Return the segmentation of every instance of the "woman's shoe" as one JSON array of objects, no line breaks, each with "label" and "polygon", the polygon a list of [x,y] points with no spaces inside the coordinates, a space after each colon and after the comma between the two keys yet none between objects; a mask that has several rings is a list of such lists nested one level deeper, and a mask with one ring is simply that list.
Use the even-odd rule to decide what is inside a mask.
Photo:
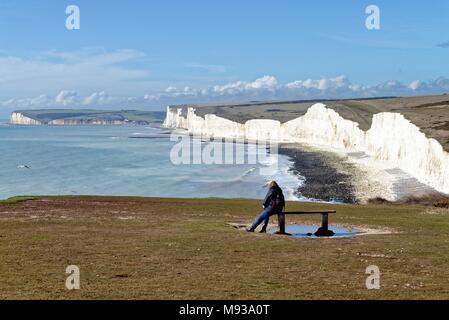
[{"label": "woman's shoe", "polygon": [[250,227],[252,228],[247,227],[246,230],[248,232],[254,232],[255,231],[254,228]]},{"label": "woman's shoe", "polygon": [[266,233],[267,231],[267,227],[268,226],[264,225],[261,230],[260,233]]}]

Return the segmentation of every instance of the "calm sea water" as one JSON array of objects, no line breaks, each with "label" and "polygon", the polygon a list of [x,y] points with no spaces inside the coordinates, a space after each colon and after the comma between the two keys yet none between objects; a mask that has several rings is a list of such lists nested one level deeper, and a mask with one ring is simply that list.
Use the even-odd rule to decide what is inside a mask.
[{"label": "calm sea water", "polygon": [[[168,135],[161,135],[166,130],[143,126],[14,126],[0,123],[0,198],[22,195],[122,195],[172,197],[187,197],[262,198],[266,191],[265,182],[274,178],[283,186],[287,199],[297,199],[293,192],[302,183],[300,178],[289,173],[291,161],[280,155],[278,169],[268,176],[261,175],[259,169],[264,165],[174,165],[170,160],[170,151],[175,143],[168,140]],[[129,137],[160,135],[162,137],[155,139],[134,139]]]}]

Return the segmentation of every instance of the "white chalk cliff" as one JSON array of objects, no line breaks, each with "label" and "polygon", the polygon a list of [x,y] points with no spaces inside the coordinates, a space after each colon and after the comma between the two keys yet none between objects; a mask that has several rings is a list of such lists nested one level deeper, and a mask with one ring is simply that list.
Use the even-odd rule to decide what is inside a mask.
[{"label": "white chalk cliff", "polygon": [[127,123],[134,123],[131,121],[126,120],[102,119],[58,119],[42,121],[37,120],[29,117],[20,112],[12,112],[10,118],[10,124],[19,125],[119,125]]},{"label": "white chalk cliff", "polygon": [[272,120],[250,120],[242,124],[210,114],[203,118],[195,114],[195,108],[188,108],[187,113],[183,115],[182,109],[168,107],[164,126],[168,128],[178,128],[187,130],[190,134],[217,137],[256,140],[271,140],[281,142],[296,142],[328,147],[339,148],[349,151],[363,152],[375,159],[389,161],[394,165],[416,178],[423,183],[432,187],[436,190],[445,193],[449,193],[449,155],[435,139],[427,138],[424,133],[401,114],[385,112],[374,115],[371,128],[366,132],[360,129],[358,123],[342,118],[338,113],[322,104],[318,103],[309,108],[305,115],[282,124],[278,121]]},{"label": "white chalk cliff", "polygon": [[10,119],[10,123],[12,124],[19,125],[41,125],[43,124],[39,121],[28,117],[19,112],[13,112],[11,115]]}]

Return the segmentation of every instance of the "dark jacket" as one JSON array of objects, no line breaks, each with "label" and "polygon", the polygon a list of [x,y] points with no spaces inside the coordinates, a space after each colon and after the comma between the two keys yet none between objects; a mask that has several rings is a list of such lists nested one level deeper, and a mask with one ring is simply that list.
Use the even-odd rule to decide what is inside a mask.
[{"label": "dark jacket", "polygon": [[285,205],[285,201],[283,193],[281,188],[277,187],[273,187],[271,188],[270,188],[264,200],[263,205],[265,208],[270,207],[272,208],[271,213],[271,214],[275,214],[282,211],[284,209]]}]

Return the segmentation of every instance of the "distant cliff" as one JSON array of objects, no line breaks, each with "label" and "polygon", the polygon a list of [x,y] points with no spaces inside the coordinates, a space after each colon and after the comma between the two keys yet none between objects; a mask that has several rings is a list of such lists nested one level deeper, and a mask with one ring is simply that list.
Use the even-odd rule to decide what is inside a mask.
[{"label": "distant cliff", "polygon": [[21,110],[12,112],[10,119],[10,124],[21,125],[120,125],[125,124],[146,125],[153,123],[162,122],[164,116],[164,112],[155,112],[131,110],[110,111],[100,110],[91,110],[55,109],[46,109],[44,110]]},{"label": "distant cliff", "polygon": [[11,115],[10,119],[10,123],[12,124],[29,125],[41,125],[42,123],[40,121],[30,118],[26,116],[20,112],[13,112]]}]

